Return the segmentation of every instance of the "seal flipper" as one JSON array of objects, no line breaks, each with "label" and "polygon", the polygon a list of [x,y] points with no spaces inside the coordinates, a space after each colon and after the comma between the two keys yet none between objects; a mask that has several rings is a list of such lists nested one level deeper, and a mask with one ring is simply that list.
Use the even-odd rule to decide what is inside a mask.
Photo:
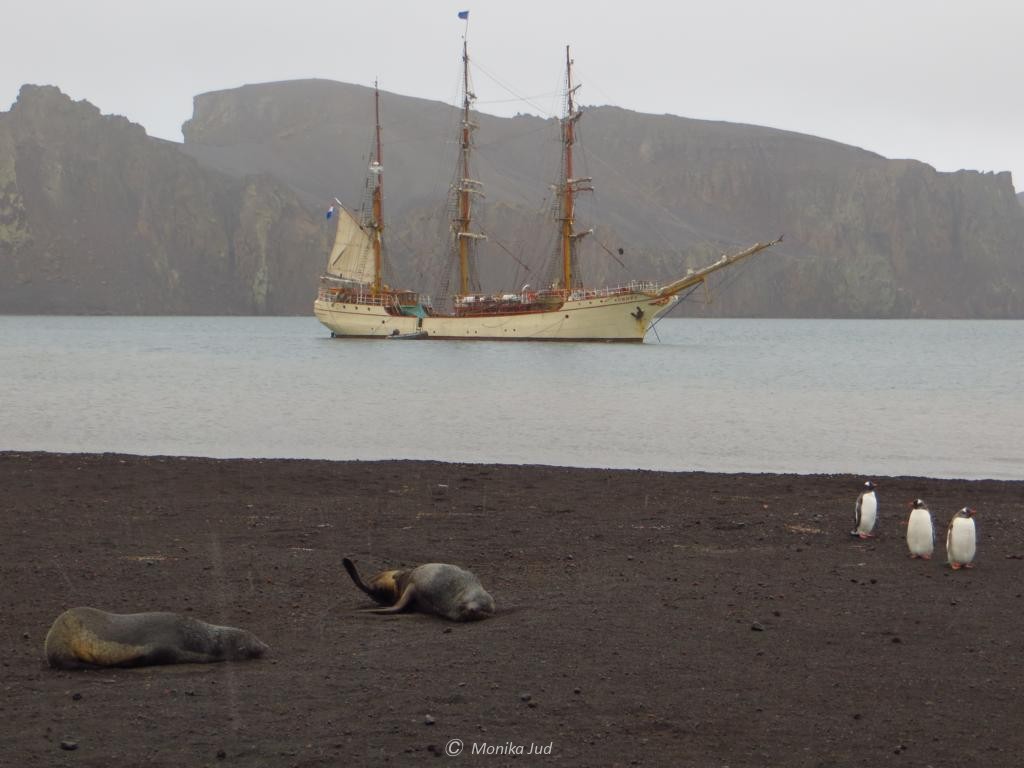
[{"label": "seal flipper", "polygon": [[362,580],[354,564],[348,557],[342,559],[343,565],[356,586],[372,598],[377,599],[374,593]]},{"label": "seal flipper", "polygon": [[405,611],[410,607],[415,597],[415,585],[410,583],[406,588],[396,603],[390,607],[366,609],[366,612],[380,614],[393,614]]}]

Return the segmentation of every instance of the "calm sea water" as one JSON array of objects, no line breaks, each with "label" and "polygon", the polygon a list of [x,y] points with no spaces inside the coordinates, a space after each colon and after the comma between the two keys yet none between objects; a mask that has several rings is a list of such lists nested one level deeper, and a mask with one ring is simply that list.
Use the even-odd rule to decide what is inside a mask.
[{"label": "calm sea water", "polygon": [[740,471],[1024,479],[1024,321],[664,320],[644,345],[335,340],[313,318],[0,317],[0,450],[344,459],[416,459],[674,470]]}]

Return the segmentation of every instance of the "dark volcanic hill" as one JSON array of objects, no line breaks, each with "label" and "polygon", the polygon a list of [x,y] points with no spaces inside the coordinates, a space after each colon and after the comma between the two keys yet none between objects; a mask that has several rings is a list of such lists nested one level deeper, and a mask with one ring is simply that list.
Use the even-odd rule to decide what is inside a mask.
[{"label": "dark volcanic hill", "polygon": [[[26,87],[10,113],[0,113],[0,311],[308,313],[330,234],[321,213],[335,195],[348,206],[358,206],[372,139],[372,91],[322,80],[255,85],[197,96],[183,146],[150,138],[123,118],[102,117],[88,103],[73,103],[54,89]],[[588,108],[581,123],[577,176],[593,176],[596,192],[581,199],[579,226],[596,230],[585,242],[582,271],[590,283],[619,283],[634,278],[665,280],[728,251],[785,233],[785,244],[726,274],[713,286],[711,306],[689,301],[678,313],[753,316],[1024,317],[1024,210],[1007,174],[942,173],[914,160],[893,160],[831,141],[768,128],[634,113],[611,107]],[[485,289],[544,283],[555,243],[548,196],[558,173],[558,122],[527,116],[506,119],[479,114],[475,173],[487,189],[479,210],[480,228],[490,236],[479,267]],[[386,235],[393,268],[388,280],[436,292],[445,260],[446,194],[454,176],[458,112],[445,104],[383,94]]]},{"label": "dark volcanic hill", "polygon": [[[103,116],[87,102],[73,102],[54,87],[24,86],[11,112],[0,115],[0,313],[242,314],[291,313],[309,306],[310,276],[317,270],[325,244],[321,224],[288,186],[266,175],[235,177],[202,167],[176,144],[148,137],[142,128],[121,117]],[[295,263],[307,263],[306,275],[294,270]]]}]

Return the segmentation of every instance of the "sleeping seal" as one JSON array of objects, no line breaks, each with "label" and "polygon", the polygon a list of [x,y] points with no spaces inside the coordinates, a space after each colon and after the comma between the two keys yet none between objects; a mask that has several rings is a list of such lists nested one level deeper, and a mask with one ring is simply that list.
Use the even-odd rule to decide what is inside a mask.
[{"label": "sleeping seal", "polygon": [[152,612],[128,614],[110,613],[90,607],[76,607],[63,612],[51,626],[45,641],[45,654],[51,666],[64,669],[76,669],[106,667],[127,667],[181,663],[202,663],[259,658],[270,648],[248,631],[232,627],[212,625],[197,619],[167,612]]},{"label": "sleeping seal", "polygon": [[363,582],[353,562],[348,558],[343,558],[343,565],[356,585],[378,603],[387,607],[370,610],[375,613],[388,614],[409,610],[436,615],[454,621],[468,621],[486,618],[494,613],[494,601],[474,574],[455,565],[440,563],[429,563],[407,570],[391,570],[379,572],[368,584]]}]

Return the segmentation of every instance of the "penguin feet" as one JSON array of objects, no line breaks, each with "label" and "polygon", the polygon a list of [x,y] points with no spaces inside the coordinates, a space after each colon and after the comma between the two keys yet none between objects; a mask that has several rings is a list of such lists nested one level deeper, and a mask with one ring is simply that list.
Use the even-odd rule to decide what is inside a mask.
[{"label": "penguin feet", "polygon": [[964,565],[963,563],[963,568],[968,569],[972,569],[976,566],[975,565],[974,563],[965,563]]},{"label": "penguin feet", "polygon": [[933,555],[920,555],[921,559],[926,560],[931,560],[932,556]]},{"label": "penguin feet", "polygon": [[875,535],[870,533],[864,533],[860,532],[862,533],[858,533],[859,538],[863,540],[876,538],[875,537]]},{"label": "penguin feet", "polygon": [[962,566],[962,564],[955,562],[951,562],[950,565],[953,570],[959,570]]}]

